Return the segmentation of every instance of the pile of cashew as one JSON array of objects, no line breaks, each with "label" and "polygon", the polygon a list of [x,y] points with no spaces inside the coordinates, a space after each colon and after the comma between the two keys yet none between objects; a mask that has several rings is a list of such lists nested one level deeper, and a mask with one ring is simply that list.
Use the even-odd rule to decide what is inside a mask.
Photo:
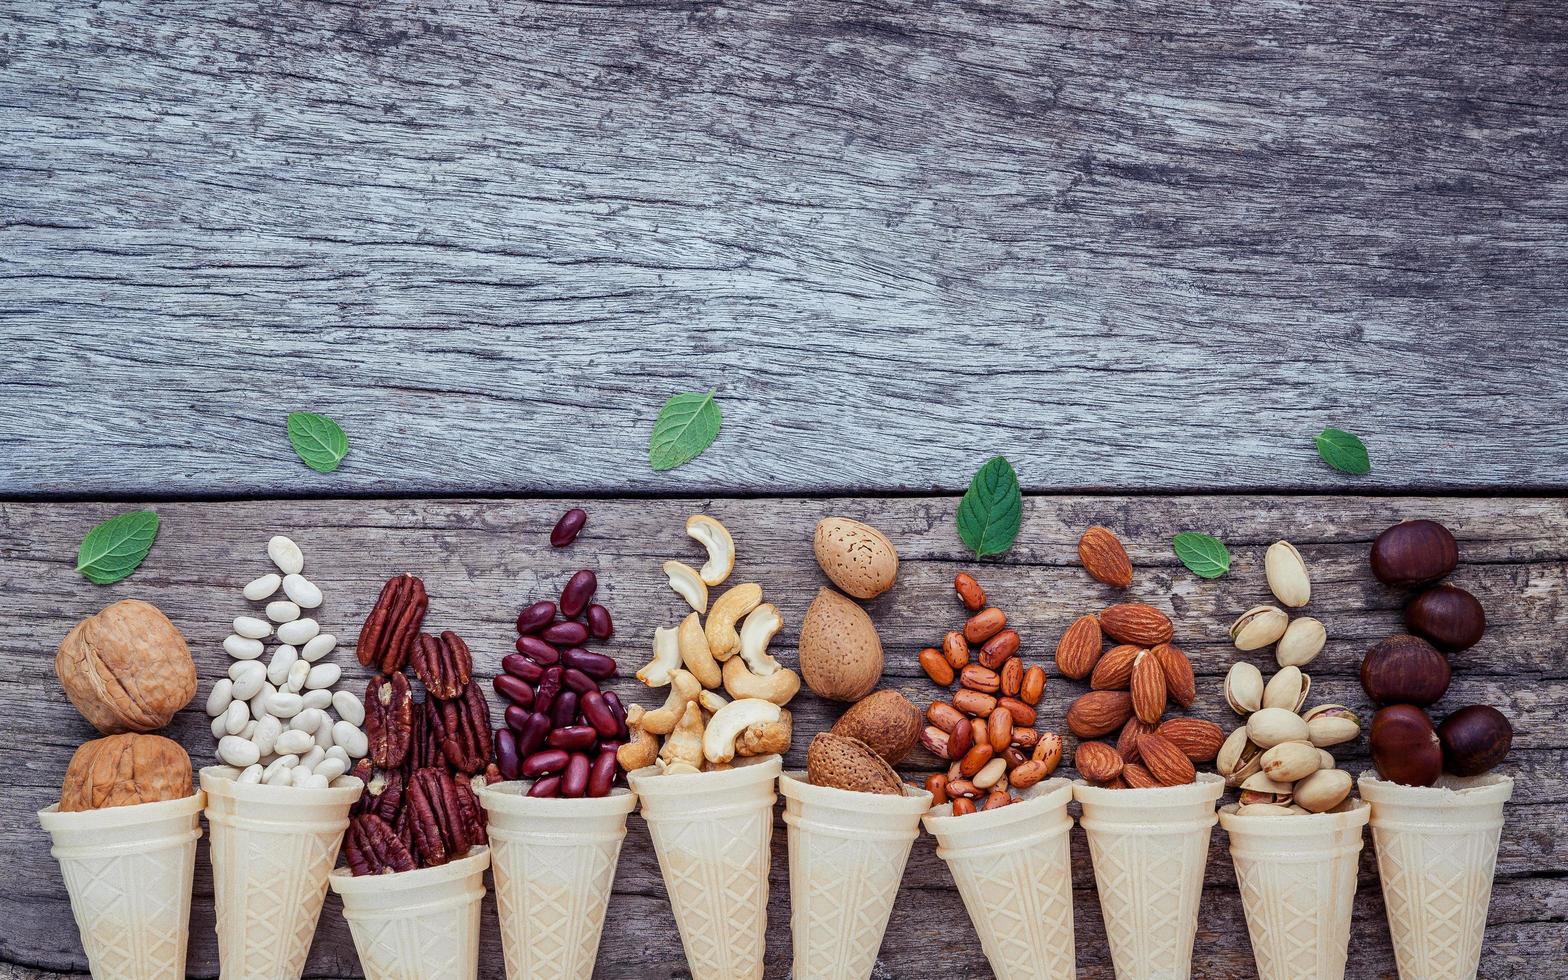
[{"label": "pile of cashew", "polygon": [[798,672],[781,666],[767,648],[784,624],[776,607],[763,601],[762,587],[754,582],[732,586],[709,603],[709,588],[722,585],[735,567],[734,540],[722,523],[706,515],[693,515],[687,520],[686,532],[707,550],[707,561],[698,569],[674,559],[662,565],[671,587],[693,609],[679,625],[655,629],[652,659],[635,674],[649,688],[669,687],[664,704],[652,710],[633,704],[626,715],[632,737],[616,753],[625,772],[656,765],[663,773],[688,773],[728,768],[734,758],[785,752],[792,736],[791,715],[784,707],[801,688]]}]

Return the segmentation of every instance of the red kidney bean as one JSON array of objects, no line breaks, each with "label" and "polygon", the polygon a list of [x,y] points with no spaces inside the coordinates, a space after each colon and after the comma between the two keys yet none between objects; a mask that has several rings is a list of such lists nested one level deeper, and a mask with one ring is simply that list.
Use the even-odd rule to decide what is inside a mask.
[{"label": "red kidney bean", "polygon": [[564,686],[580,695],[599,690],[597,683],[584,672],[575,668],[569,667],[563,672],[563,682]]},{"label": "red kidney bean", "polygon": [[556,697],[550,709],[550,716],[553,727],[558,728],[565,727],[572,724],[576,717],[579,703],[579,696],[575,691],[563,690]]},{"label": "red kidney bean", "polygon": [[556,611],[556,604],[548,600],[542,600],[525,607],[519,614],[516,621],[517,632],[521,635],[529,635],[537,633],[555,619]]},{"label": "red kidney bean", "polygon": [[571,577],[561,593],[559,604],[561,614],[572,619],[579,616],[588,605],[597,587],[596,575],[592,570],[581,569]]},{"label": "red kidney bean", "polygon": [[[517,733],[517,751],[520,758],[526,757],[539,750],[544,744],[551,727],[549,716],[537,711],[527,715],[521,726],[512,726]],[[512,722],[511,710],[508,708],[508,724]]]},{"label": "red kidney bean", "polygon": [[580,706],[584,718],[600,736],[607,739],[616,737],[619,733],[620,723],[607,704],[605,696],[596,690],[582,695]]},{"label": "red kidney bean", "polygon": [[574,798],[581,797],[585,794],[589,780],[591,765],[589,757],[582,753],[572,753],[562,776],[561,793],[564,797]]},{"label": "red kidney bean", "polygon": [[609,794],[617,773],[617,766],[615,750],[607,746],[600,750],[599,754],[594,758],[588,778],[587,793],[588,797],[603,797]]},{"label": "red kidney bean", "polygon": [[588,627],[582,623],[574,621],[559,621],[546,628],[540,635],[544,641],[562,647],[567,647],[580,645],[588,639]]},{"label": "red kidney bean", "polygon": [[509,705],[504,711],[504,719],[508,727],[520,735],[526,730],[529,718],[534,714],[527,709],[517,705]]},{"label": "red kidney bean", "polygon": [[546,774],[559,772],[565,768],[569,760],[569,754],[565,751],[554,747],[534,752],[523,759],[521,765],[521,775],[532,778]]},{"label": "red kidney bean", "polygon": [[521,760],[518,754],[515,736],[510,728],[505,727],[495,730],[493,742],[496,755],[497,765],[503,778],[507,780],[517,780],[521,774]]},{"label": "red kidney bean", "polygon": [[561,776],[552,776],[539,780],[530,787],[527,796],[535,798],[554,798],[559,796],[562,780]]},{"label": "red kidney bean", "polygon": [[522,636],[515,642],[518,653],[542,666],[550,666],[559,662],[561,654],[556,647],[534,636]]},{"label": "red kidney bean", "polygon": [[553,666],[546,669],[535,691],[535,710],[546,714],[550,713],[555,701],[561,690],[561,678],[564,670],[558,666]]},{"label": "red kidney bean", "polygon": [[534,691],[526,682],[509,674],[503,673],[494,677],[492,682],[496,693],[510,701],[515,705],[525,708],[531,707],[534,702]]},{"label": "red kidney bean", "polygon": [[616,720],[618,726],[618,730],[615,736],[623,741],[629,737],[629,728],[626,722],[626,711],[617,694],[613,692],[603,692],[603,698]]},{"label": "red kidney bean", "polygon": [[502,660],[502,667],[505,672],[528,683],[537,683],[543,675],[544,667],[520,654],[507,654]]},{"label": "red kidney bean", "polygon": [[553,547],[561,548],[571,544],[585,524],[588,516],[586,511],[580,508],[573,508],[564,513],[552,530],[550,536],[550,541]]},{"label": "red kidney bean", "polygon": [[578,647],[574,647],[562,651],[561,662],[564,667],[577,669],[590,677],[601,680],[615,676],[618,666],[616,660],[604,654],[594,653]]},{"label": "red kidney bean", "polygon": [[590,725],[571,725],[565,727],[557,728],[550,732],[546,743],[551,747],[572,750],[584,750],[594,747],[598,740],[598,732]]},{"label": "red kidney bean", "polygon": [[586,618],[590,633],[594,637],[601,640],[610,638],[614,632],[613,620],[607,608],[599,604],[590,604],[586,611]]}]

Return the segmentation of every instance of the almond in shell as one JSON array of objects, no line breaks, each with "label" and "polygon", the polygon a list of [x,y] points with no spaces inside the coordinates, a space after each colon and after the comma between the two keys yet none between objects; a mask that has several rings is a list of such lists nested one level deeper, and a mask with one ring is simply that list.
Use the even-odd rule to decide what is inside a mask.
[{"label": "almond in shell", "polygon": [[904,785],[891,766],[867,744],[859,739],[822,732],[813,739],[808,749],[807,762],[808,779],[813,785],[828,786],[840,789],[886,795],[902,795]]},{"label": "almond in shell", "polygon": [[1104,633],[1119,642],[1136,644],[1147,647],[1169,642],[1173,636],[1173,627],[1168,617],[1153,607],[1143,603],[1122,603],[1105,608],[1099,615],[1100,626]]},{"label": "almond in shell", "polygon": [[1078,544],[1078,552],[1082,565],[1089,574],[1098,581],[1117,588],[1128,588],[1132,583],[1133,567],[1125,549],[1113,532],[1101,526],[1093,526],[1084,532]]},{"label": "almond in shell", "polygon": [[818,563],[831,581],[846,593],[860,599],[874,598],[891,588],[896,578],[899,558],[891,541],[877,529],[861,522],[841,517],[827,517],[818,522],[814,538],[814,550]]},{"label": "almond in shell", "polygon": [[868,615],[860,606],[836,592],[824,586],[806,612],[798,643],[801,672],[809,688],[820,696],[836,700],[855,701],[869,693],[880,679],[883,667],[883,650],[875,627]]}]

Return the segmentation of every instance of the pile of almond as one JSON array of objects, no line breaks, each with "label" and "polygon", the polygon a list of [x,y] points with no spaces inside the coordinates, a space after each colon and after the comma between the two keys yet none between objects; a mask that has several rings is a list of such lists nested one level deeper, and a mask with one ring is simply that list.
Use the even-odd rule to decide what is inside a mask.
[{"label": "pile of almond", "polygon": [[[1175,631],[1168,616],[1144,603],[1120,603],[1073,621],[1056,647],[1056,663],[1062,675],[1075,680],[1089,679],[1091,690],[1068,707],[1067,729],[1081,741],[1074,755],[1074,765],[1086,781],[1109,788],[1146,788],[1189,784],[1196,779],[1196,764],[1214,761],[1224,741],[1224,733],[1212,722],[1188,717],[1163,718],[1170,701],[1188,709],[1196,699],[1195,675],[1188,657],[1172,643]],[[1132,582],[1132,564],[1119,540],[1107,528],[1094,527],[1085,532],[1079,543],[1080,560],[1091,576],[1108,585],[1126,589]],[[1116,743],[1090,741],[1116,732]]]}]

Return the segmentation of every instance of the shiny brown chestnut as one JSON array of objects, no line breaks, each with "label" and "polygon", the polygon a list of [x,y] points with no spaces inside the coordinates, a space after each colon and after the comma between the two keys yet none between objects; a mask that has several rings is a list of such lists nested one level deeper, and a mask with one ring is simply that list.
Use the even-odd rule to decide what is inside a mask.
[{"label": "shiny brown chestnut", "polygon": [[1511,747],[1513,730],[1510,722],[1500,711],[1488,705],[1477,704],[1462,708],[1449,715],[1437,729],[1437,735],[1441,744],[1445,771],[1458,776],[1477,776],[1489,771],[1503,761]]},{"label": "shiny brown chestnut", "polygon": [[1390,637],[1371,648],[1364,657],[1360,672],[1362,685],[1368,697],[1377,704],[1406,704],[1424,707],[1437,701],[1444,695],[1451,681],[1452,671],[1446,657],[1426,641],[1418,637],[1403,634]]},{"label": "shiny brown chestnut", "polygon": [[1405,623],[1410,631],[1428,640],[1440,649],[1449,652],[1458,652],[1475,645],[1482,637],[1485,627],[1485,611],[1478,599],[1463,588],[1445,584],[1433,588],[1416,597],[1405,609]]},{"label": "shiny brown chestnut", "polygon": [[1443,771],[1443,754],[1441,744],[1428,716],[1421,708],[1406,704],[1383,707],[1373,717],[1370,734],[1370,745],[1373,762],[1380,777],[1386,780],[1412,786],[1433,786]]},{"label": "shiny brown chestnut", "polygon": [[1370,561],[1373,573],[1383,583],[1398,587],[1409,588],[1437,581],[1454,570],[1458,560],[1457,542],[1445,526],[1434,521],[1423,519],[1403,522],[1386,529],[1375,540],[1371,550]]}]

